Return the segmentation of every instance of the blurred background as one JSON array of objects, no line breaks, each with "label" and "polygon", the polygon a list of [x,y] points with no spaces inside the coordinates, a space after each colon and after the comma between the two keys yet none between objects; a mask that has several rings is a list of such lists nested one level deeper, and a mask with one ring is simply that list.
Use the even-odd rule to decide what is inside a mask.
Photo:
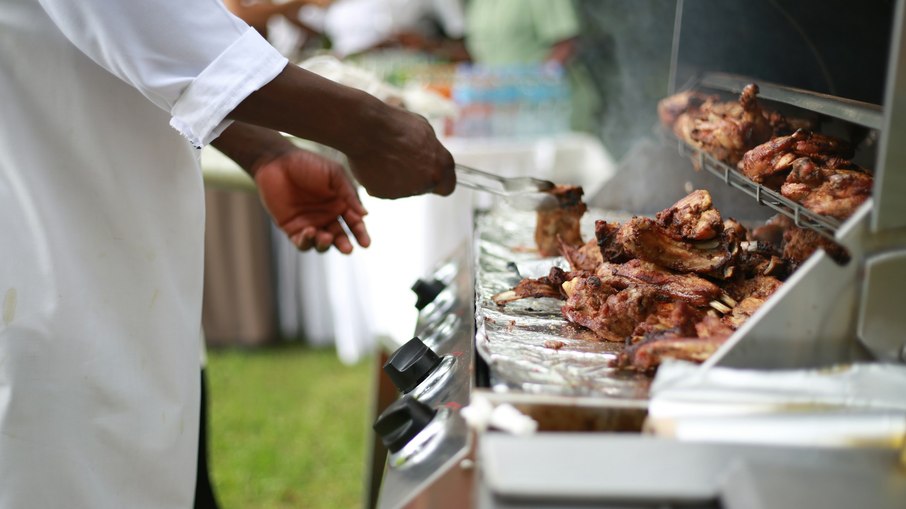
[{"label": "blurred background", "polygon": [[[461,188],[448,198],[430,196],[383,202],[362,194],[373,246],[347,256],[298,252],[270,223],[248,179],[227,159],[209,147],[201,156],[207,184],[207,218],[203,328],[208,350],[207,364],[211,478],[222,508],[334,508],[362,506],[378,352],[410,339],[417,315],[412,284],[435,268],[471,235],[473,209],[489,206],[488,199]],[[530,175],[582,186],[590,196],[611,178],[636,144],[645,142],[657,120],[654,104],[667,94],[674,0],[225,0],[226,6],[266,36],[289,60],[331,79],[363,90],[426,116],[458,162],[507,175]],[[299,143],[341,160],[343,155],[298,139]]]}]

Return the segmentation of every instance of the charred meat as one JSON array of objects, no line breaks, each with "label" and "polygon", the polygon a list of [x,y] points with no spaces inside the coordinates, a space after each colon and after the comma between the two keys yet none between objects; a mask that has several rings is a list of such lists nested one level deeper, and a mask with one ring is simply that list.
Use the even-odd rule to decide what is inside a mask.
[{"label": "charred meat", "polygon": [[556,197],[558,206],[552,209],[538,211],[534,238],[540,254],[544,256],[556,256],[560,254],[561,242],[567,245],[577,247],[583,244],[580,229],[580,220],[588,208],[582,200],[583,188],[576,186],[559,185],[548,191]]},{"label": "charred meat", "polygon": [[853,156],[852,148],[845,142],[836,138],[800,129],[791,135],[778,137],[756,147],[746,153],[738,165],[739,170],[751,180],[773,189],[779,189],[790,171],[795,160],[806,157],[834,168],[845,168],[852,164],[847,160]]},{"label": "charred meat", "polygon": [[873,180],[872,176],[864,172],[844,169],[822,168],[811,159],[803,157],[792,162],[792,169],[781,189],[781,193],[788,198],[798,202],[811,211],[839,219],[846,219],[871,195]]}]

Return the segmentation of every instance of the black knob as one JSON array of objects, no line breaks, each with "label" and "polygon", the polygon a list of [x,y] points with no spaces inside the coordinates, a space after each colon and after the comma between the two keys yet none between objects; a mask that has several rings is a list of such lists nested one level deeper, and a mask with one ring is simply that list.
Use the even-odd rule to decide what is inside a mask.
[{"label": "black knob", "polygon": [[436,414],[436,410],[410,396],[406,395],[393,403],[379,416],[373,426],[374,430],[380,435],[382,442],[390,452],[396,452],[403,448],[406,444],[427,426]]},{"label": "black knob", "polygon": [[415,306],[418,310],[422,309],[435,299],[438,295],[445,287],[444,283],[436,279],[427,280],[423,279],[418,279],[413,285],[411,289],[416,293],[417,299]]},{"label": "black knob", "polygon": [[418,338],[414,337],[394,352],[383,368],[385,372],[394,384],[401,392],[406,393],[412,390],[428,376],[441,362],[441,358]]}]

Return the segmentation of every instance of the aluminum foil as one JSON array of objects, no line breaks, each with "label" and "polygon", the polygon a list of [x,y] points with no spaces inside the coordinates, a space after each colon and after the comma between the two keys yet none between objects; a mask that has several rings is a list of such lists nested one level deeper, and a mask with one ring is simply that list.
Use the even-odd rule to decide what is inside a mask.
[{"label": "aluminum foil", "polygon": [[[600,340],[590,331],[565,320],[559,310],[564,301],[551,298],[534,298],[518,300],[500,308],[490,298],[496,294],[511,289],[524,277],[536,277],[547,274],[551,266],[569,267],[563,258],[543,258],[539,256],[533,238],[537,214],[502,206],[476,215],[475,245],[476,267],[476,345],[479,353],[489,366],[492,386],[496,391],[519,391],[528,393],[636,399],[647,399],[650,378],[646,375],[612,368],[611,363],[625,345]],[[593,237],[595,219],[622,222],[632,217],[626,213],[590,209],[585,215],[581,225],[583,237],[589,239]]]}]

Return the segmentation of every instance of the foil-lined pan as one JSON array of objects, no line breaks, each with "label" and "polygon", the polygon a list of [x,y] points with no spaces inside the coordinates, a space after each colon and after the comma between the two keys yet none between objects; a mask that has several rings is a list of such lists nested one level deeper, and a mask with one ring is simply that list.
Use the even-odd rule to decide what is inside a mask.
[{"label": "foil-lined pan", "polygon": [[[626,399],[647,399],[650,377],[643,374],[613,368],[611,364],[626,345],[600,340],[590,331],[566,321],[560,311],[562,301],[551,298],[532,298],[519,300],[500,307],[492,299],[493,295],[512,289],[522,278],[546,275],[552,266],[569,267],[562,258],[541,258],[533,241],[537,214],[502,206],[476,215],[475,243],[476,271],[476,348],[489,368],[492,389],[497,392],[513,391],[522,393],[587,397],[604,397]],[[594,236],[594,221],[598,219],[621,222],[632,217],[627,213],[591,209],[583,216],[581,226],[583,238],[587,240]]]}]

